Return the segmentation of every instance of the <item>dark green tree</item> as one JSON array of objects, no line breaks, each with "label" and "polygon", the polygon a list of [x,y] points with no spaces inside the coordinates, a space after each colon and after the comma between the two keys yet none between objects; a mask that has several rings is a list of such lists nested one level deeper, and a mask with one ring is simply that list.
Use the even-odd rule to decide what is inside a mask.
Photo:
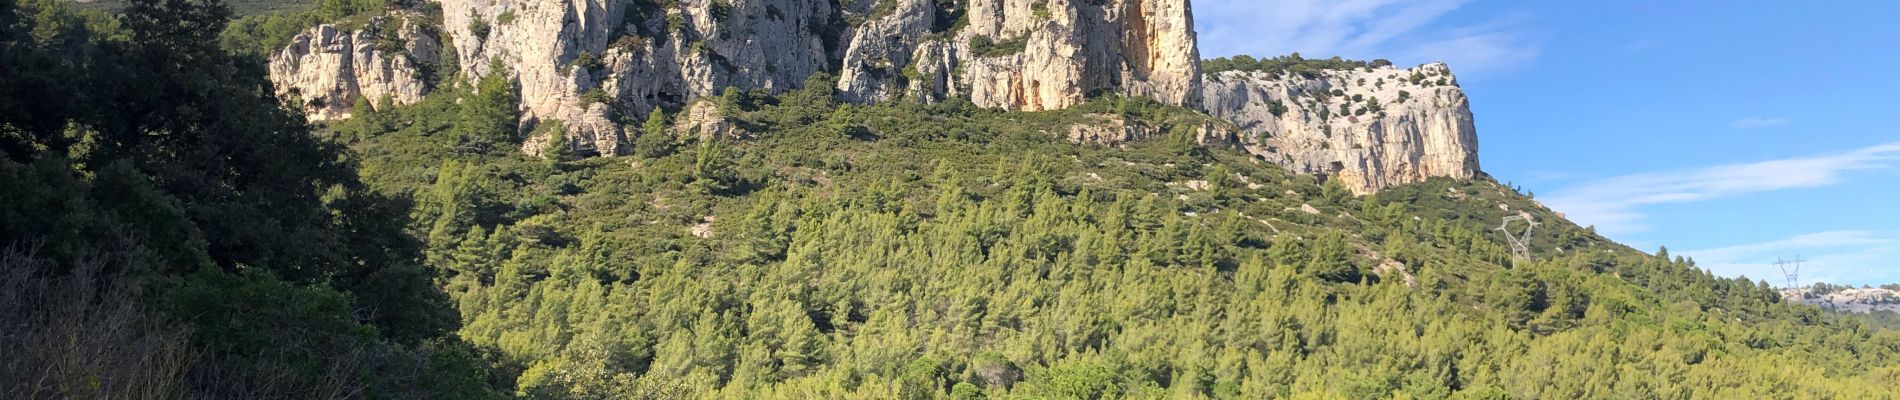
[{"label": "dark green tree", "polygon": [[485,152],[498,147],[518,142],[519,100],[514,80],[510,78],[508,68],[497,60],[491,64],[488,74],[477,81],[472,91],[461,103],[461,112],[454,128],[461,147],[468,151]]}]

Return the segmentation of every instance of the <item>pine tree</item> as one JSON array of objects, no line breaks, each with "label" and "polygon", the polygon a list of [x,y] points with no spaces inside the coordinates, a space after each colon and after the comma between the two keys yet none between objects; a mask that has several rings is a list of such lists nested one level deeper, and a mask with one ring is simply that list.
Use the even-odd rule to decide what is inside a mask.
[{"label": "pine tree", "polygon": [[674,150],[674,137],[667,131],[671,125],[665,113],[656,106],[649,114],[642,126],[641,134],[635,141],[635,151],[642,157],[651,159],[664,157],[671,154]]},{"label": "pine tree", "polygon": [[508,77],[507,68],[497,60],[491,64],[490,72],[479,80],[470,94],[461,104],[461,114],[455,126],[455,130],[464,149],[468,151],[481,152],[518,141],[518,96],[513,80]]}]

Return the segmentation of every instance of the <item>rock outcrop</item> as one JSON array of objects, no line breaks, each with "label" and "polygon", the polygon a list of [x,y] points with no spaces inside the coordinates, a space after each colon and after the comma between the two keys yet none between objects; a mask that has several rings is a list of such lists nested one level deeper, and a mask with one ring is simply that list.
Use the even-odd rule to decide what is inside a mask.
[{"label": "rock outcrop", "polygon": [[344,31],[333,25],[321,25],[293,37],[290,44],[269,58],[269,75],[280,95],[301,99],[306,116],[313,120],[332,120],[350,117],[356,100],[367,99],[373,106],[386,97],[395,105],[409,104],[420,100],[429,90],[429,82],[422,65],[436,63],[440,47],[438,40],[410,19],[403,17],[380,17],[371,20],[362,30]]},{"label": "rock outcrop", "polygon": [[711,96],[728,87],[782,91],[798,87],[809,77],[826,70],[831,57],[825,28],[836,26],[840,17],[831,3],[796,0],[679,0],[668,7],[649,0],[441,0],[445,24],[467,73],[476,77],[498,72],[512,75],[519,83],[525,128],[546,120],[561,120],[578,154],[623,155],[628,141],[614,115],[645,116],[654,106],[679,107],[697,98]]},{"label": "rock outcrop", "polygon": [[725,116],[713,101],[697,101],[680,112],[671,132],[674,137],[692,137],[701,140],[709,140],[715,138],[740,138],[741,131],[734,126]]},{"label": "rock outcrop", "polygon": [[[923,75],[917,64],[919,56],[929,56],[935,53],[918,49],[942,49],[946,37],[938,17],[951,18],[961,12],[954,3],[948,8],[940,8],[934,0],[886,0],[892,3],[879,9],[876,1],[856,3],[873,8],[854,10],[859,14],[867,14],[870,18],[852,31],[842,58],[840,74],[836,87],[843,100],[856,103],[871,103],[889,100],[911,93],[933,95],[943,87],[943,77]],[[933,74],[942,70],[932,69]]]},{"label": "rock outcrop", "polygon": [[1171,132],[1183,132],[1198,144],[1205,145],[1222,145],[1231,144],[1235,133],[1231,124],[1205,118],[1197,120],[1145,121],[1133,123],[1120,114],[1086,114],[1081,117],[1081,121],[1069,126],[1063,136],[1073,143],[1109,146],[1119,146],[1129,142],[1162,136]]},{"label": "rock outcrop", "polygon": [[1477,138],[1467,98],[1445,64],[1429,64],[1413,68],[1371,67],[1321,71],[1307,75],[1241,71],[1229,71],[1207,77],[1204,104],[1206,112],[1241,125],[1240,144],[1254,154],[1298,172],[1328,175],[1355,193],[1368,194],[1390,186],[1423,181],[1431,177],[1471,178],[1480,175]]},{"label": "rock outcrop", "polygon": [[1831,311],[1847,313],[1865,313],[1881,311],[1889,311],[1900,312],[1900,291],[1884,288],[1858,288],[1831,286],[1824,290],[1817,286],[1780,290],[1785,301],[1814,305]]},{"label": "rock outcrop", "polygon": [[[1198,48],[1188,1],[1178,0],[973,0],[959,13],[969,22],[949,38],[924,44],[914,57],[919,64],[905,67],[923,78],[925,86],[911,88],[932,96],[965,96],[980,106],[1029,111],[1064,109],[1082,103],[1089,94],[1110,93],[1151,97],[1168,104],[1183,106],[1198,105],[1201,85]],[[931,0],[906,0],[927,3]]]}]

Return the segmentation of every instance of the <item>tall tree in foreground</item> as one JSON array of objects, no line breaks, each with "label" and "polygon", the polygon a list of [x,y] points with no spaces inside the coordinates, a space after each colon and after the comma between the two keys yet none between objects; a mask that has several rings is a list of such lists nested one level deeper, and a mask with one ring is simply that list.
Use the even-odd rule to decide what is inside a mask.
[{"label": "tall tree in foreground", "polygon": [[[374,395],[387,398],[482,397],[490,394],[479,359],[449,335],[459,320],[422,265],[418,242],[403,231],[409,208],[403,201],[373,193],[359,182],[353,161],[338,146],[312,136],[301,116],[281,106],[256,59],[228,55],[216,43],[230,12],[217,0],[136,0],[119,16],[79,13],[54,0],[0,3],[0,108],[0,220],[0,247],[6,248],[6,285],[23,288],[0,299],[20,334],[3,335],[0,349],[30,349],[46,355],[16,358],[8,351],[4,390],[31,398],[350,398]],[[85,351],[124,354],[125,362],[86,369],[33,364],[102,360]],[[61,331],[76,321],[97,321],[101,329]],[[61,347],[45,341],[66,337],[92,344]],[[130,336],[111,327],[153,332]],[[63,298],[75,290],[98,295]],[[62,303],[56,310],[34,305]]]}]

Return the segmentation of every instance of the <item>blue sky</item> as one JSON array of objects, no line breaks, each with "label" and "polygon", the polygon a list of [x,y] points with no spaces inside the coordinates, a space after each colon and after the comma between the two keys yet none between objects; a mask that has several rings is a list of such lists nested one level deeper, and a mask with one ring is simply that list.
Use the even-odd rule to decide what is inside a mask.
[{"label": "blue sky", "polygon": [[1386,58],[1405,65],[1442,60],[1450,64],[1470,96],[1480,135],[1482,167],[1499,180],[1514,183],[1572,219],[1620,241],[1642,249],[1668,248],[1719,274],[1783,283],[1773,261],[1798,255],[1808,260],[1802,280],[1854,284],[1900,283],[1900,101],[1900,1],[1756,2],[1708,1],[1271,0],[1193,0],[1204,57],[1298,53],[1311,57]]}]

